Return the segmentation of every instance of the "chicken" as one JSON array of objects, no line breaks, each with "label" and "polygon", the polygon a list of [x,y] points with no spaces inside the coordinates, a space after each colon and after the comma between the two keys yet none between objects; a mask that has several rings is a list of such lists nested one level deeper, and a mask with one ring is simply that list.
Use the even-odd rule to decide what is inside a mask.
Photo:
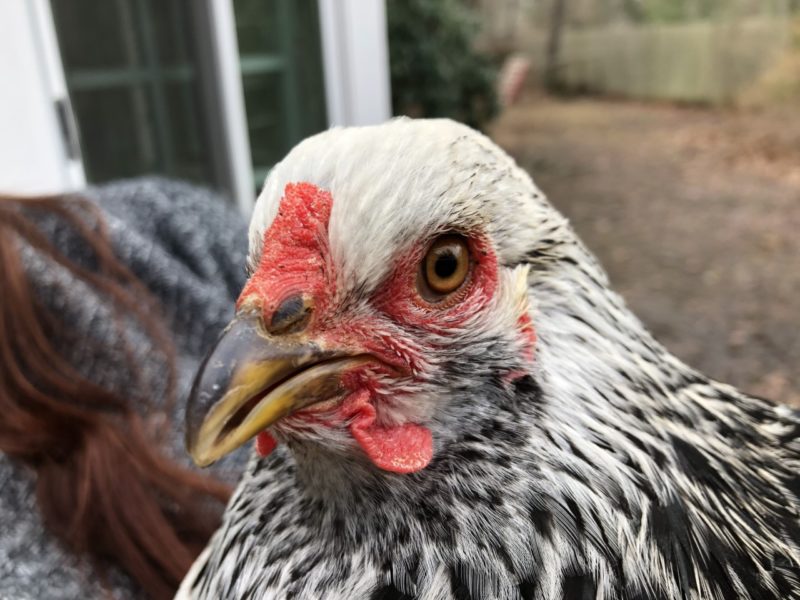
[{"label": "chicken", "polygon": [[303,141],[270,173],[255,209],[250,230],[249,280],[238,301],[237,315],[198,374],[187,411],[187,446],[196,463],[206,465],[255,437],[255,452],[219,529],[183,583],[179,598],[411,599],[800,599],[799,420],[796,412],[741,393],[686,366],[656,342],[610,287],[601,266],[524,172],[486,137],[452,121],[399,119],[380,126],[332,130]]}]

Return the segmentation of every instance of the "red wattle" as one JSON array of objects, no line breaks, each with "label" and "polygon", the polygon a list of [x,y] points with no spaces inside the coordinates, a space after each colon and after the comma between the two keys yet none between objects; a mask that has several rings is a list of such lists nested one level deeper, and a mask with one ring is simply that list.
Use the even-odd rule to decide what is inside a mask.
[{"label": "red wattle", "polygon": [[256,450],[260,457],[266,457],[274,450],[277,445],[277,442],[273,436],[266,431],[261,431],[256,438]]},{"label": "red wattle", "polygon": [[432,435],[429,429],[421,425],[410,423],[392,426],[383,426],[375,423],[376,411],[369,399],[369,392],[365,390],[349,397],[342,406],[346,417],[351,418],[350,433],[365,453],[376,466],[384,470],[397,473],[412,473],[423,469],[430,463],[433,453]]}]

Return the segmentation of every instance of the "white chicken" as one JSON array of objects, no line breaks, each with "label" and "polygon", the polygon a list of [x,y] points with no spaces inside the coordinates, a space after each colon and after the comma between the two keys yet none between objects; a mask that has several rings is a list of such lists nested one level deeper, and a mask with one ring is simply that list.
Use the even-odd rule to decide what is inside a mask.
[{"label": "white chicken", "polygon": [[603,269],[521,169],[486,137],[453,122],[399,119],[380,126],[332,130],[303,141],[269,174],[250,227],[250,279],[238,302],[238,314],[199,374],[188,411],[188,447],[196,462],[206,465],[256,436],[257,450],[226,512],[224,523],[183,583],[179,598],[411,599],[771,599],[800,597],[798,418],[793,411],[745,395],[688,368],[656,342],[610,289]]}]

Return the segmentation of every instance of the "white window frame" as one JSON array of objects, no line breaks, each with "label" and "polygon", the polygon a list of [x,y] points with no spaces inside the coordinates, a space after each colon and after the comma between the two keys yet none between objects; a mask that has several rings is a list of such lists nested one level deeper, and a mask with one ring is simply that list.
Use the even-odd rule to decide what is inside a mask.
[{"label": "white window frame", "polygon": [[323,53],[323,62],[329,126],[344,126],[369,125],[384,122],[391,117],[391,101],[386,9],[384,0],[318,0]]}]

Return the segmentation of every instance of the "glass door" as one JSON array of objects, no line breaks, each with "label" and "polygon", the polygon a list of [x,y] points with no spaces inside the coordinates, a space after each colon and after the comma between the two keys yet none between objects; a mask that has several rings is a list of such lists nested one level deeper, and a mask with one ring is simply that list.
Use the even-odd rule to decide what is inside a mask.
[{"label": "glass door", "polygon": [[214,183],[199,77],[200,69],[193,46],[191,0],[50,0],[67,84],[78,127],[85,170],[90,183],[148,173],[158,173],[208,183]]},{"label": "glass door", "polygon": [[[205,0],[50,0],[68,89],[78,128],[85,170],[90,183],[155,172],[227,188],[227,168],[219,154],[225,146],[220,124],[219,85],[210,39],[219,31]],[[260,187],[268,170],[300,139],[324,129],[327,124],[317,0],[232,0],[248,129],[256,188]]]},{"label": "glass door", "polygon": [[318,8],[316,0],[233,0],[251,150],[256,188],[260,188],[268,171],[296,143],[309,135],[324,130],[327,125]]}]

